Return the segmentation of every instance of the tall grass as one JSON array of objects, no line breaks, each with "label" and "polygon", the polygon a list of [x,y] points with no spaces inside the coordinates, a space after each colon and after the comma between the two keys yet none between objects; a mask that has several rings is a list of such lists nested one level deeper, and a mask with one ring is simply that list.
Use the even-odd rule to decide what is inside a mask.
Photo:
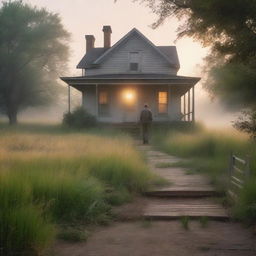
[{"label": "tall grass", "polygon": [[224,192],[226,191],[228,184],[228,172],[231,152],[243,158],[250,156],[251,181],[252,183],[247,185],[241,193],[239,201],[235,207],[240,210],[235,210],[236,215],[241,219],[245,219],[256,222],[256,170],[256,145],[255,141],[251,141],[247,136],[233,130],[222,131],[216,130],[208,130],[202,127],[193,127],[193,129],[187,129],[183,131],[179,131],[175,129],[171,129],[164,133],[156,132],[154,140],[155,145],[170,154],[182,157],[187,160],[178,164],[189,168],[193,171],[204,173],[210,176],[213,184],[220,190]]},{"label": "tall grass", "polygon": [[111,204],[122,203],[131,198],[131,194],[145,191],[155,177],[147,169],[143,159],[133,147],[132,142],[129,138],[120,136],[107,137],[90,134],[57,134],[37,133],[29,134],[24,131],[12,131],[0,136],[0,225],[0,246],[2,255],[11,255],[23,253],[27,255],[39,255],[42,251],[55,236],[55,225],[64,223],[81,224],[99,223],[107,221],[110,217]]}]

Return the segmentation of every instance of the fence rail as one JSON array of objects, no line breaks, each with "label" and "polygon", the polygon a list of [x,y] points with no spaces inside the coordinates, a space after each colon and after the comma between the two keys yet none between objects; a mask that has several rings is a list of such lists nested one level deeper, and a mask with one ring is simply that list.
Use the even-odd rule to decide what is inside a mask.
[{"label": "fence rail", "polygon": [[182,114],[182,116],[181,120],[184,121],[191,121],[189,122],[193,121],[193,111],[189,112],[184,114]]},{"label": "fence rail", "polygon": [[231,153],[230,159],[229,178],[230,183],[229,184],[228,194],[233,200],[237,200],[240,191],[244,186],[244,185],[249,178],[250,176],[250,163],[248,155],[245,160]]}]

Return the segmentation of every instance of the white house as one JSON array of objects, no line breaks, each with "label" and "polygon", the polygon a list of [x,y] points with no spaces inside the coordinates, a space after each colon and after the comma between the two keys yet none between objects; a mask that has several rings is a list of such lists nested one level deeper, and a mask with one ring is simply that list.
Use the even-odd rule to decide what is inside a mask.
[{"label": "white house", "polygon": [[194,86],[201,78],[193,77],[178,76],[177,73],[180,67],[177,51],[175,46],[156,46],[139,31],[135,27],[115,44],[111,47],[111,35],[112,31],[110,26],[103,26],[104,40],[104,47],[96,48],[94,46],[95,39],[93,35],[86,35],[86,53],[77,66],[82,72],[82,76],[76,77],[61,77],[61,79],[71,86],[82,92],[83,100],[82,105],[88,112],[97,117],[98,121],[110,123],[138,122],[139,114],[145,103],[149,105],[153,115],[154,121],[194,121],[195,115],[194,104]]}]

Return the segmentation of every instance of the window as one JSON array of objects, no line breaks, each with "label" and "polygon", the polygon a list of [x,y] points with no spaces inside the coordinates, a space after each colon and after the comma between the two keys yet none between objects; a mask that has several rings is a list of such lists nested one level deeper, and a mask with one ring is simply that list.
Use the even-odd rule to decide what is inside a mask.
[{"label": "window", "polygon": [[130,71],[138,71],[139,66],[138,63],[130,63]]},{"label": "window", "polygon": [[99,114],[102,115],[108,115],[109,113],[109,96],[107,91],[100,91],[99,94]]},{"label": "window", "polygon": [[130,60],[129,67],[130,71],[139,71],[140,56],[139,52],[131,52],[130,55]]},{"label": "window", "polygon": [[166,91],[162,91],[158,92],[158,113],[160,114],[164,114],[168,112],[167,109],[168,111],[168,95]]}]

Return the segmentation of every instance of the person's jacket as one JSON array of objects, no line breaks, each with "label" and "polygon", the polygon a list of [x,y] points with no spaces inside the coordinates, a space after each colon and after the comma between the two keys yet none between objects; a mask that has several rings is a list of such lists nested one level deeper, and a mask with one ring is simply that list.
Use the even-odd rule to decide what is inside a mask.
[{"label": "person's jacket", "polygon": [[142,110],[140,116],[140,122],[143,123],[148,123],[152,122],[153,118],[152,117],[152,112],[148,109],[146,108]]}]

